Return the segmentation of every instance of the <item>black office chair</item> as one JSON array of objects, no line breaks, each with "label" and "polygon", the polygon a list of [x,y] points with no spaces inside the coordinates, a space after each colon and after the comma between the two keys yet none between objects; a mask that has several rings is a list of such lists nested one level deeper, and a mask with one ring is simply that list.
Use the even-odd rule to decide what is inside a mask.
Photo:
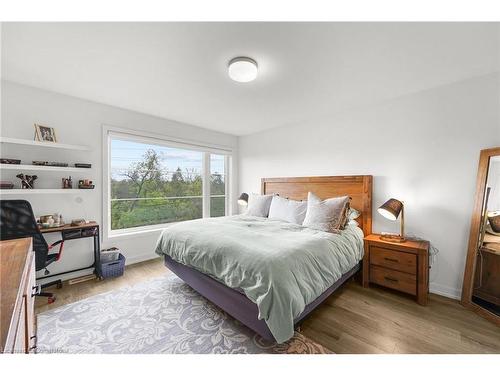
[{"label": "black office chair", "polygon": [[[46,267],[59,259],[62,251],[63,240],[57,241],[49,246],[39,229],[30,203],[25,200],[0,200],[0,240],[8,240],[21,238],[32,237],[33,241],[33,251],[35,251],[35,262],[36,272],[45,269],[45,276],[50,274]],[[39,292],[40,296],[48,297],[48,302],[51,303],[55,301],[55,294],[46,292]],[[62,287],[62,280],[57,280],[40,286],[43,288],[56,284],[58,288]],[[58,253],[49,254],[49,250],[58,245],[60,245]]]}]

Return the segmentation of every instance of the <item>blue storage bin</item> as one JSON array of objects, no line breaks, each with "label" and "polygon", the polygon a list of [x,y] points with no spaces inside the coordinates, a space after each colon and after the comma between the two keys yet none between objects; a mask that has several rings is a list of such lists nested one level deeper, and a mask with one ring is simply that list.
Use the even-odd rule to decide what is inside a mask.
[{"label": "blue storage bin", "polygon": [[125,266],[125,262],[126,258],[120,252],[118,260],[107,262],[102,262],[101,265],[101,276],[104,278],[111,278],[121,276],[123,275]]}]

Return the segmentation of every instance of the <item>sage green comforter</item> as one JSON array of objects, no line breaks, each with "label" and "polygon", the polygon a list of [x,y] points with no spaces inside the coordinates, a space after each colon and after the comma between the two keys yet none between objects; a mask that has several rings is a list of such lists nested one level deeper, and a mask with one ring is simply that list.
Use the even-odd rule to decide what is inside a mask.
[{"label": "sage green comforter", "polygon": [[250,300],[257,304],[259,311],[259,318],[264,320],[279,344],[293,337],[294,319],[302,313],[306,305],[313,301],[363,258],[363,233],[356,225],[350,225],[339,234],[328,233],[281,221],[244,215],[226,217],[194,220],[174,224],[163,231],[156,245],[156,253],[160,255],[166,254],[176,261],[193,268],[218,280],[231,288],[242,290]]}]

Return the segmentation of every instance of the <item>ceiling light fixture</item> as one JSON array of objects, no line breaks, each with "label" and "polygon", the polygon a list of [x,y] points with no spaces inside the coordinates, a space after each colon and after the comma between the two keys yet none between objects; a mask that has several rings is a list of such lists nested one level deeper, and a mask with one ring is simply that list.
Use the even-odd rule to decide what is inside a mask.
[{"label": "ceiling light fixture", "polygon": [[235,81],[240,82],[249,82],[255,80],[257,76],[258,72],[258,66],[256,61],[248,57],[236,57],[229,61],[228,68],[228,73],[230,78]]}]

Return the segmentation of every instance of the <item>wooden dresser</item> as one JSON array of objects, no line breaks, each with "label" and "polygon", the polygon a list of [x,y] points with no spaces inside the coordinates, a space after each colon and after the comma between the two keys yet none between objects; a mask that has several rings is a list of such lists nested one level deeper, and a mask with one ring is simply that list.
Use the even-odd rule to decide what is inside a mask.
[{"label": "wooden dresser", "polygon": [[0,279],[1,283],[0,294],[0,324],[0,351],[4,353],[31,353],[35,351],[36,345],[34,302],[36,292],[35,279],[35,255],[32,249],[32,238],[27,238],[12,240],[0,241]]},{"label": "wooden dresser", "polygon": [[396,243],[381,240],[379,234],[372,234],[365,237],[365,252],[363,260],[363,286],[368,287],[370,283],[376,284],[416,296],[417,302],[423,305],[427,305],[429,282],[429,241],[416,241],[408,240],[402,243]]}]

